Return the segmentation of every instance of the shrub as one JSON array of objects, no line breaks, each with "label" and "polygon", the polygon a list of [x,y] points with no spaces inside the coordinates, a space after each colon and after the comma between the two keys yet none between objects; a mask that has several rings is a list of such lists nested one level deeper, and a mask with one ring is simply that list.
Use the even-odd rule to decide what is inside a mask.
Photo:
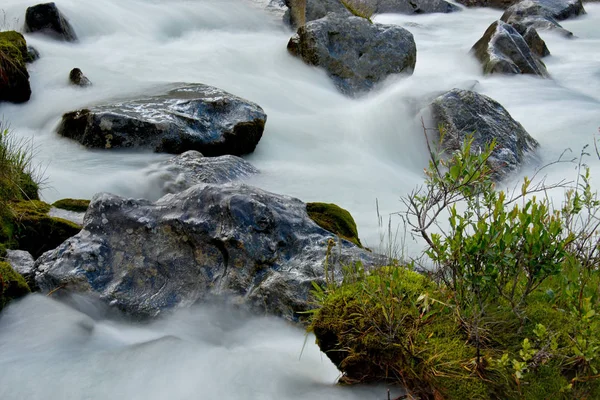
[{"label": "shrub", "polygon": [[[600,274],[598,270],[600,245],[600,201],[591,189],[589,172],[580,159],[578,178],[572,187],[565,186],[565,201],[559,208],[554,208],[546,196],[535,197],[549,188],[525,178],[520,190],[511,196],[496,190],[487,160],[494,147],[494,142],[484,149],[471,149],[472,141],[470,137],[457,152],[447,155],[432,151],[424,185],[405,198],[405,218],[409,227],[428,244],[422,261],[431,267],[426,277],[403,267],[387,267],[372,271],[346,267],[342,284],[329,280],[327,286],[314,291],[319,308],[314,312],[311,326],[321,347],[344,374],[343,382],[369,382],[381,380],[404,385],[415,395],[424,399],[488,399],[596,398],[600,389]],[[442,217],[449,218],[446,227],[439,226]]]}]

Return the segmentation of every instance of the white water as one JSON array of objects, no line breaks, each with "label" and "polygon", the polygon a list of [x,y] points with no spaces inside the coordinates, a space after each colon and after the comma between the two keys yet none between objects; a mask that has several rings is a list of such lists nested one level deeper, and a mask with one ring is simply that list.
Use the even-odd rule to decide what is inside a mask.
[{"label": "white water", "polygon": [[[0,105],[0,112],[19,136],[32,137],[39,153],[35,159],[45,166],[49,185],[42,194],[49,201],[64,197],[90,198],[95,192],[106,191],[129,196],[155,198],[159,194],[143,172],[147,166],[170,156],[116,151],[90,151],[53,132],[62,114],[88,104],[139,93],[160,83],[176,81],[209,83],[260,104],[268,114],[267,128],[256,152],[246,158],[262,171],[249,182],[266,189],[312,201],[334,202],[350,210],[357,221],[363,243],[376,248],[380,243],[375,204],[377,198],[382,215],[401,210],[400,198],[420,183],[427,162],[425,142],[420,128],[419,111],[434,94],[456,87],[468,88],[477,80],[476,90],[499,101],[541,144],[542,163],[552,162],[569,146],[576,156],[585,144],[592,144],[600,123],[600,4],[586,4],[588,15],[562,24],[579,38],[571,40],[542,31],[552,55],[544,60],[553,79],[545,80],[529,76],[483,77],[476,62],[467,55],[469,49],[501,12],[493,10],[469,10],[447,15],[404,16],[381,15],[375,21],[404,25],[415,35],[418,51],[416,71],[411,78],[390,78],[378,91],[356,101],[339,94],[323,71],[307,66],[287,54],[286,45],[291,33],[278,20],[245,0],[59,0],[58,6],[69,18],[81,41],[76,44],[59,43],[34,35],[26,35],[27,41],[38,49],[42,58],[30,66],[33,97],[26,105]],[[96,322],[93,335],[73,331],[73,321],[88,318],[79,313],[35,298],[17,306],[0,320],[0,368],[9,371],[10,382],[0,382],[0,398],[81,398],[75,394],[91,390],[90,398],[331,398],[358,399],[362,394],[329,387],[336,377],[335,369],[309,345],[309,352],[297,363],[304,336],[279,322],[252,319],[232,330],[231,336],[245,334],[248,338],[216,345],[201,335],[182,342],[172,339],[150,345],[148,354],[130,345],[169,334],[188,337],[194,328],[212,324],[205,309],[174,317],[167,325],[142,328],[122,323]],[[21,26],[28,0],[2,0],[8,25]],[[79,66],[95,85],[85,91],[68,85],[67,77],[71,68]],[[549,182],[575,178],[574,165],[558,164],[547,170]],[[1,366],[23,345],[26,354],[10,368]],[[600,178],[600,161],[590,156],[587,161],[597,182]],[[360,398],[384,398],[378,390]],[[206,389],[207,395],[192,395]],[[13,316],[19,312],[27,318]]]},{"label": "white water", "polygon": [[386,389],[381,387],[344,388],[333,385],[339,373],[325,356],[321,354],[310,336],[303,352],[304,334],[299,330],[273,318],[246,318],[228,309],[208,307],[183,311],[150,325],[138,326],[115,319],[106,319],[106,310],[89,299],[77,298],[72,302],[81,312],[39,295],[32,295],[3,311],[0,321],[0,400],[80,400],[134,399],[147,400],[254,400],[271,399],[310,400],[321,399],[342,400],[387,399]]}]

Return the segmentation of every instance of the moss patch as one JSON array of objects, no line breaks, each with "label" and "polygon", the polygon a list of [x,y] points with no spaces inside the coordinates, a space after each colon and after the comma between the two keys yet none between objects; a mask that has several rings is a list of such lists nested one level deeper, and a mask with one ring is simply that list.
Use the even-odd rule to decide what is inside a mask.
[{"label": "moss patch", "polygon": [[36,259],[44,252],[55,248],[67,239],[77,234],[82,228],[69,221],[60,218],[52,217],[47,214],[51,207],[49,204],[39,201],[19,201],[9,203],[9,209],[11,214],[11,218],[3,224],[9,226],[12,232],[11,243],[11,248],[29,251]]},{"label": "moss patch", "polygon": [[307,203],[307,211],[310,218],[318,225],[324,229],[337,235],[355,244],[360,247],[362,247],[358,234],[356,224],[351,214],[346,210],[334,204],[326,203]]},{"label": "moss patch", "polygon": [[86,212],[90,204],[90,200],[80,199],[74,199],[68,198],[59,200],[52,204],[53,207],[69,211],[76,212]]},{"label": "moss patch", "polygon": [[19,103],[29,100],[31,94],[31,90],[29,84],[29,76],[26,66],[26,61],[28,58],[27,46],[24,37],[19,33],[15,31],[7,31],[5,32],[0,32],[0,101],[5,100]]},{"label": "moss patch", "polygon": [[30,289],[22,276],[13,270],[9,264],[5,262],[0,262],[0,310],[12,300],[24,296],[30,292]]}]

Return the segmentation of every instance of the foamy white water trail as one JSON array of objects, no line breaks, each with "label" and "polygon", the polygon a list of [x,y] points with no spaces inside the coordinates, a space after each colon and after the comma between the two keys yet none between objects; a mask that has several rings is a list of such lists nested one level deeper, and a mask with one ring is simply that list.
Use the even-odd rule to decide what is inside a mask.
[{"label": "foamy white water trail", "polygon": [[[166,82],[198,82],[216,86],[260,104],[269,116],[265,132],[255,152],[246,158],[262,171],[248,182],[274,192],[291,195],[306,201],[334,202],[350,210],[357,221],[362,242],[377,249],[380,239],[375,203],[378,198],[381,215],[401,210],[400,199],[422,181],[422,170],[427,164],[426,147],[420,124],[420,111],[434,95],[455,87],[472,88],[499,101],[541,144],[542,165],[555,160],[568,147],[576,157],[584,145],[593,143],[600,121],[600,4],[585,4],[588,15],[562,23],[577,36],[572,40],[547,32],[540,32],[553,55],[544,60],[553,79],[541,79],[530,76],[483,76],[477,62],[466,53],[502,11],[485,9],[421,16],[379,15],[375,22],[403,25],[415,35],[418,51],[415,75],[389,79],[377,91],[357,100],[341,95],[322,70],[307,66],[287,53],[286,43],[293,32],[250,0],[59,0],[58,6],[71,22],[81,41],[73,45],[26,33],[27,41],[40,51],[41,58],[29,66],[33,95],[28,103],[21,105],[0,104],[0,112],[20,137],[32,137],[38,152],[36,159],[46,169],[48,184],[42,195],[48,202],[65,197],[90,198],[95,192],[106,191],[128,196],[154,198],[159,195],[145,174],[145,168],[170,156],[139,152],[89,150],[54,133],[62,114],[87,105],[132,96]],[[227,329],[214,327],[216,311],[196,310],[144,328],[123,323],[96,321],[82,313],[35,296],[3,312],[0,327],[0,399],[35,398],[117,398],[322,399],[384,398],[379,391],[348,391],[330,386],[338,373],[311,343],[301,360],[297,361],[303,341],[302,332],[271,320],[247,320]],[[21,28],[28,0],[2,0],[7,28]],[[84,90],[68,85],[67,74],[73,67],[80,67],[95,85]],[[575,178],[574,165],[558,164],[546,170],[549,182]],[[594,157],[587,158],[596,182],[600,182],[600,162]],[[532,174],[532,166],[521,174]]]},{"label": "foamy white water trail", "polygon": [[343,388],[333,385],[339,373],[309,337],[304,348],[305,338],[303,332],[276,319],[255,317],[251,319],[229,309],[208,306],[182,311],[163,320],[142,326],[107,318],[106,310],[91,300],[79,297],[70,303],[81,311],[39,295],[31,295],[3,310],[0,321],[0,399],[5,400],[40,399],[49,400],[73,399],[100,400],[112,399],[169,400],[236,400],[282,399],[309,400],[320,399],[345,400],[383,399],[387,397],[386,389],[381,387]]}]

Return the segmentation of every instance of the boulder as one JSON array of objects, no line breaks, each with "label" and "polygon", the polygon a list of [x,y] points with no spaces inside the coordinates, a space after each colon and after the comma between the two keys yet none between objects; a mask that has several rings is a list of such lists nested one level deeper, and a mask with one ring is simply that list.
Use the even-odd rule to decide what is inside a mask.
[{"label": "boulder", "polygon": [[69,79],[70,83],[76,86],[84,87],[91,86],[92,84],[90,80],[85,76],[79,68],[75,68],[70,71],[69,75]]},{"label": "boulder", "polygon": [[458,3],[463,5],[467,7],[487,7],[505,10],[506,9],[520,0],[457,0]]},{"label": "boulder", "polygon": [[296,321],[300,312],[311,308],[309,294],[314,282],[323,282],[324,262],[328,258],[330,274],[339,262],[361,261],[366,267],[375,263],[375,256],[345,240],[338,241],[334,235],[315,224],[308,216],[305,203],[293,198],[274,194],[242,184],[215,185],[199,184],[183,192],[166,196],[154,203],[144,200],[132,200],[108,194],[99,194],[94,197],[86,214],[83,230],[54,250],[46,253],[36,261],[36,282],[44,293],[60,287],[67,293],[74,291],[94,294],[107,303],[131,315],[139,317],[154,317],[164,311],[187,306],[215,296]]},{"label": "boulder", "polygon": [[532,26],[538,29],[556,30],[568,36],[572,36],[572,33],[563,28],[558,22],[567,19],[581,15],[586,13],[581,0],[523,0],[508,8],[501,17],[502,21],[512,24],[517,23],[523,24],[527,26]]},{"label": "boulder", "polygon": [[540,37],[536,29],[532,26],[528,26],[523,24],[518,23],[514,23],[510,25],[512,25],[523,38],[527,44],[533,54],[541,58],[550,55],[550,52],[546,45],[545,41]]},{"label": "boulder", "polygon": [[493,170],[494,178],[499,180],[515,170],[529,159],[535,159],[535,150],[540,144],[525,131],[522,125],[513,119],[505,108],[489,97],[467,90],[454,89],[435,99],[431,105],[434,126],[443,126],[445,130],[443,149],[450,151],[458,150],[467,136],[473,134],[473,139],[472,151],[479,151],[492,141],[496,139],[496,147],[488,161]]},{"label": "boulder", "polygon": [[41,32],[59,40],[72,42],[77,41],[77,37],[72,27],[68,21],[58,9],[54,2],[50,2],[28,7],[26,11],[25,22],[25,32]]},{"label": "boulder", "polygon": [[348,9],[342,4],[340,0],[307,0],[303,1],[291,0],[285,0],[289,9],[284,16],[284,20],[290,23],[295,29],[304,24],[295,21],[298,19],[297,15],[302,13],[301,7],[305,5],[305,22],[315,21],[324,17],[331,13],[336,13],[348,17],[352,15]]},{"label": "boulder", "polygon": [[58,134],[78,141],[86,147],[95,148],[146,148],[154,151],[179,154],[188,150],[197,150],[207,156],[217,156],[227,154],[240,155],[252,152],[261,138],[266,120],[266,115],[260,106],[216,88],[200,84],[180,84],[160,94],[109,104],[94,106],[65,114],[58,128]]},{"label": "boulder", "polygon": [[22,103],[28,101],[31,95],[31,89],[29,81],[29,76],[26,65],[29,58],[26,42],[22,34],[14,31],[0,32],[0,102],[5,101],[16,103]]},{"label": "boulder", "polygon": [[373,24],[361,17],[344,17],[330,13],[327,17],[311,22],[299,28],[296,35],[291,38],[288,44],[288,51],[308,64],[324,68],[340,90],[345,94],[354,95],[367,91],[390,75],[399,73],[412,74],[416,60],[416,46],[412,33],[399,26],[391,25]]},{"label": "boulder", "polygon": [[260,172],[254,166],[240,157],[228,155],[216,157],[206,157],[196,151],[191,150],[184,153],[171,159],[149,168],[146,172],[150,180],[156,183],[159,187],[159,192],[163,194],[176,193],[183,191],[199,183],[209,183],[220,184],[232,182]]},{"label": "boulder", "polygon": [[531,74],[543,77],[548,77],[549,75],[543,62],[531,50],[525,40],[517,30],[512,26],[501,21],[496,21],[487,29],[483,36],[473,47],[471,51],[483,66],[483,72],[486,74],[498,73],[509,74]]},{"label": "boulder", "polygon": [[35,289],[35,271],[34,267],[35,261],[33,257],[29,252],[20,250],[8,250],[5,259],[8,264],[12,267],[12,269],[23,277],[31,289]]},{"label": "boulder", "polygon": [[[305,5],[305,20],[308,22],[320,19],[330,13],[334,13],[339,15],[348,17],[354,15],[368,17],[374,14],[389,13],[414,14],[431,13],[446,13],[460,10],[460,8],[444,0],[338,0],[306,0]],[[296,29],[299,25],[294,22],[292,17],[295,13],[298,2],[291,0],[286,0],[286,4],[289,9],[283,19],[291,23]]]}]

